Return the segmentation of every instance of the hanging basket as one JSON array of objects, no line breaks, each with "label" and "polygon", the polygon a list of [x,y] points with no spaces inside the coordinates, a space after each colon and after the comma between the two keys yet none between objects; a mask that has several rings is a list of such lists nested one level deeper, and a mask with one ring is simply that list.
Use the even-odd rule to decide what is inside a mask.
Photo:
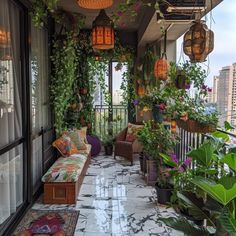
[{"label": "hanging basket", "polygon": [[177,126],[189,132],[196,133],[211,133],[216,131],[216,125],[210,124],[202,124],[194,120],[189,120],[185,121],[181,120],[177,120]]}]

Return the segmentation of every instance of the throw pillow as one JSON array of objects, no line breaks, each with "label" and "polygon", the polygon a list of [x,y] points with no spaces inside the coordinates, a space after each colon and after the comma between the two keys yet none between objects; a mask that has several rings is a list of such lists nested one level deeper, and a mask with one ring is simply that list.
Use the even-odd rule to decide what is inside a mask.
[{"label": "throw pillow", "polygon": [[77,131],[79,131],[79,135],[80,135],[82,141],[83,141],[87,144],[88,144],[87,137],[87,127],[83,127],[79,130]]},{"label": "throw pillow", "polygon": [[74,143],[72,142],[70,137],[65,135],[65,134],[63,135],[59,138],[53,142],[53,146],[63,155],[61,156],[67,157],[74,154],[78,153],[78,150]]},{"label": "throw pillow", "polygon": [[82,136],[80,130],[72,130],[74,131],[70,131],[66,132],[66,135],[70,137],[72,141],[76,146],[78,150],[86,150],[87,148],[83,135]]},{"label": "throw pillow", "polygon": [[126,137],[126,141],[131,142],[135,141],[137,132],[144,127],[142,126],[144,125],[137,125],[129,123],[128,122],[128,127]]}]

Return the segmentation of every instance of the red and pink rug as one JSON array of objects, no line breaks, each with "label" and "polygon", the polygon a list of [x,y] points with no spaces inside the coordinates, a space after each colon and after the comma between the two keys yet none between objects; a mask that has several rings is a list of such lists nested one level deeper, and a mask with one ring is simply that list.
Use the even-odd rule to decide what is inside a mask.
[{"label": "red and pink rug", "polygon": [[34,210],[30,209],[26,214],[20,223],[17,227],[13,235],[16,236],[34,236],[38,235],[43,236],[73,236],[79,215],[79,211],[66,210],[52,211]]}]

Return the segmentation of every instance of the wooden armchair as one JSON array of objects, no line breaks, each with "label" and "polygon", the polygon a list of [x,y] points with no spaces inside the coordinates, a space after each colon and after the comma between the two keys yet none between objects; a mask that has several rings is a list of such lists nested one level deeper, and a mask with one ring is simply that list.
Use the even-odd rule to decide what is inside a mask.
[{"label": "wooden armchair", "polygon": [[114,158],[115,160],[116,156],[120,156],[125,158],[129,160],[131,163],[132,166],[133,164],[133,154],[136,153],[140,153],[142,150],[142,148],[138,140],[134,140],[133,142],[126,141],[126,136],[128,128],[128,127],[124,129],[115,137],[114,148],[115,146],[114,154]]}]

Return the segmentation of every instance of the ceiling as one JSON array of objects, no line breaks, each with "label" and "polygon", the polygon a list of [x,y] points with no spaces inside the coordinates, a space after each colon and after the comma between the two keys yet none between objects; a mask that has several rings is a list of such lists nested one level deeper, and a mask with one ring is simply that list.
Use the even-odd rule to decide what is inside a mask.
[{"label": "ceiling", "polygon": [[[116,25],[119,30],[124,31],[136,31],[138,36],[138,42],[140,46],[159,40],[162,36],[160,29],[160,24],[157,20],[157,15],[155,10],[153,6],[152,7],[142,6],[138,11],[137,17],[130,16],[132,12],[127,12],[122,16],[120,21]],[[98,10],[92,10],[86,9],[79,7],[76,0],[59,0],[59,6],[65,10],[70,12],[82,14],[86,16],[85,25],[85,29],[90,29],[92,25],[93,20],[95,19],[99,12]],[[175,40],[179,38],[183,34],[184,34],[191,24],[192,20],[187,20],[185,21],[169,21],[164,23],[165,28],[168,28],[168,40]],[[202,16],[206,14],[223,0],[206,0],[206,9],[202,12]],[[114,3],[112,7],[106,9],[107,14],[110,16],[114,13],[118,11],[118,5],[127,1],[125,0],[114,0]],[[180,2],[182,1],[195,2],[198,0],[175,0]],[[155,2],[154,0],[150,1]]]},{"label": "ceiling", "polygon": [[[95,19],[99,12],[99,10],[94,10],[86,9],[79,7],[76,0],[60,0],[58,5],[65,10],[70,12],[79,13],[86,16],[85,24],[85,28],[89,30],[92,26],[92,23],[94,19]],[[140,25],[140,24],[145,16],[145,10],[147,10],[143,7],[141,7],[138,12],[138,15],[135,17],[130,17],[130,15],[128,12],[122,16],[120,21],[116,25],[118,29],[122,29],[130,31],[137,31]],[[113,6],[109,8],[105,9],[108,16],[112,16],[112,14],[117,12],[118,10],[118,5],[127,1],[125,0],[114,0]]]}]

